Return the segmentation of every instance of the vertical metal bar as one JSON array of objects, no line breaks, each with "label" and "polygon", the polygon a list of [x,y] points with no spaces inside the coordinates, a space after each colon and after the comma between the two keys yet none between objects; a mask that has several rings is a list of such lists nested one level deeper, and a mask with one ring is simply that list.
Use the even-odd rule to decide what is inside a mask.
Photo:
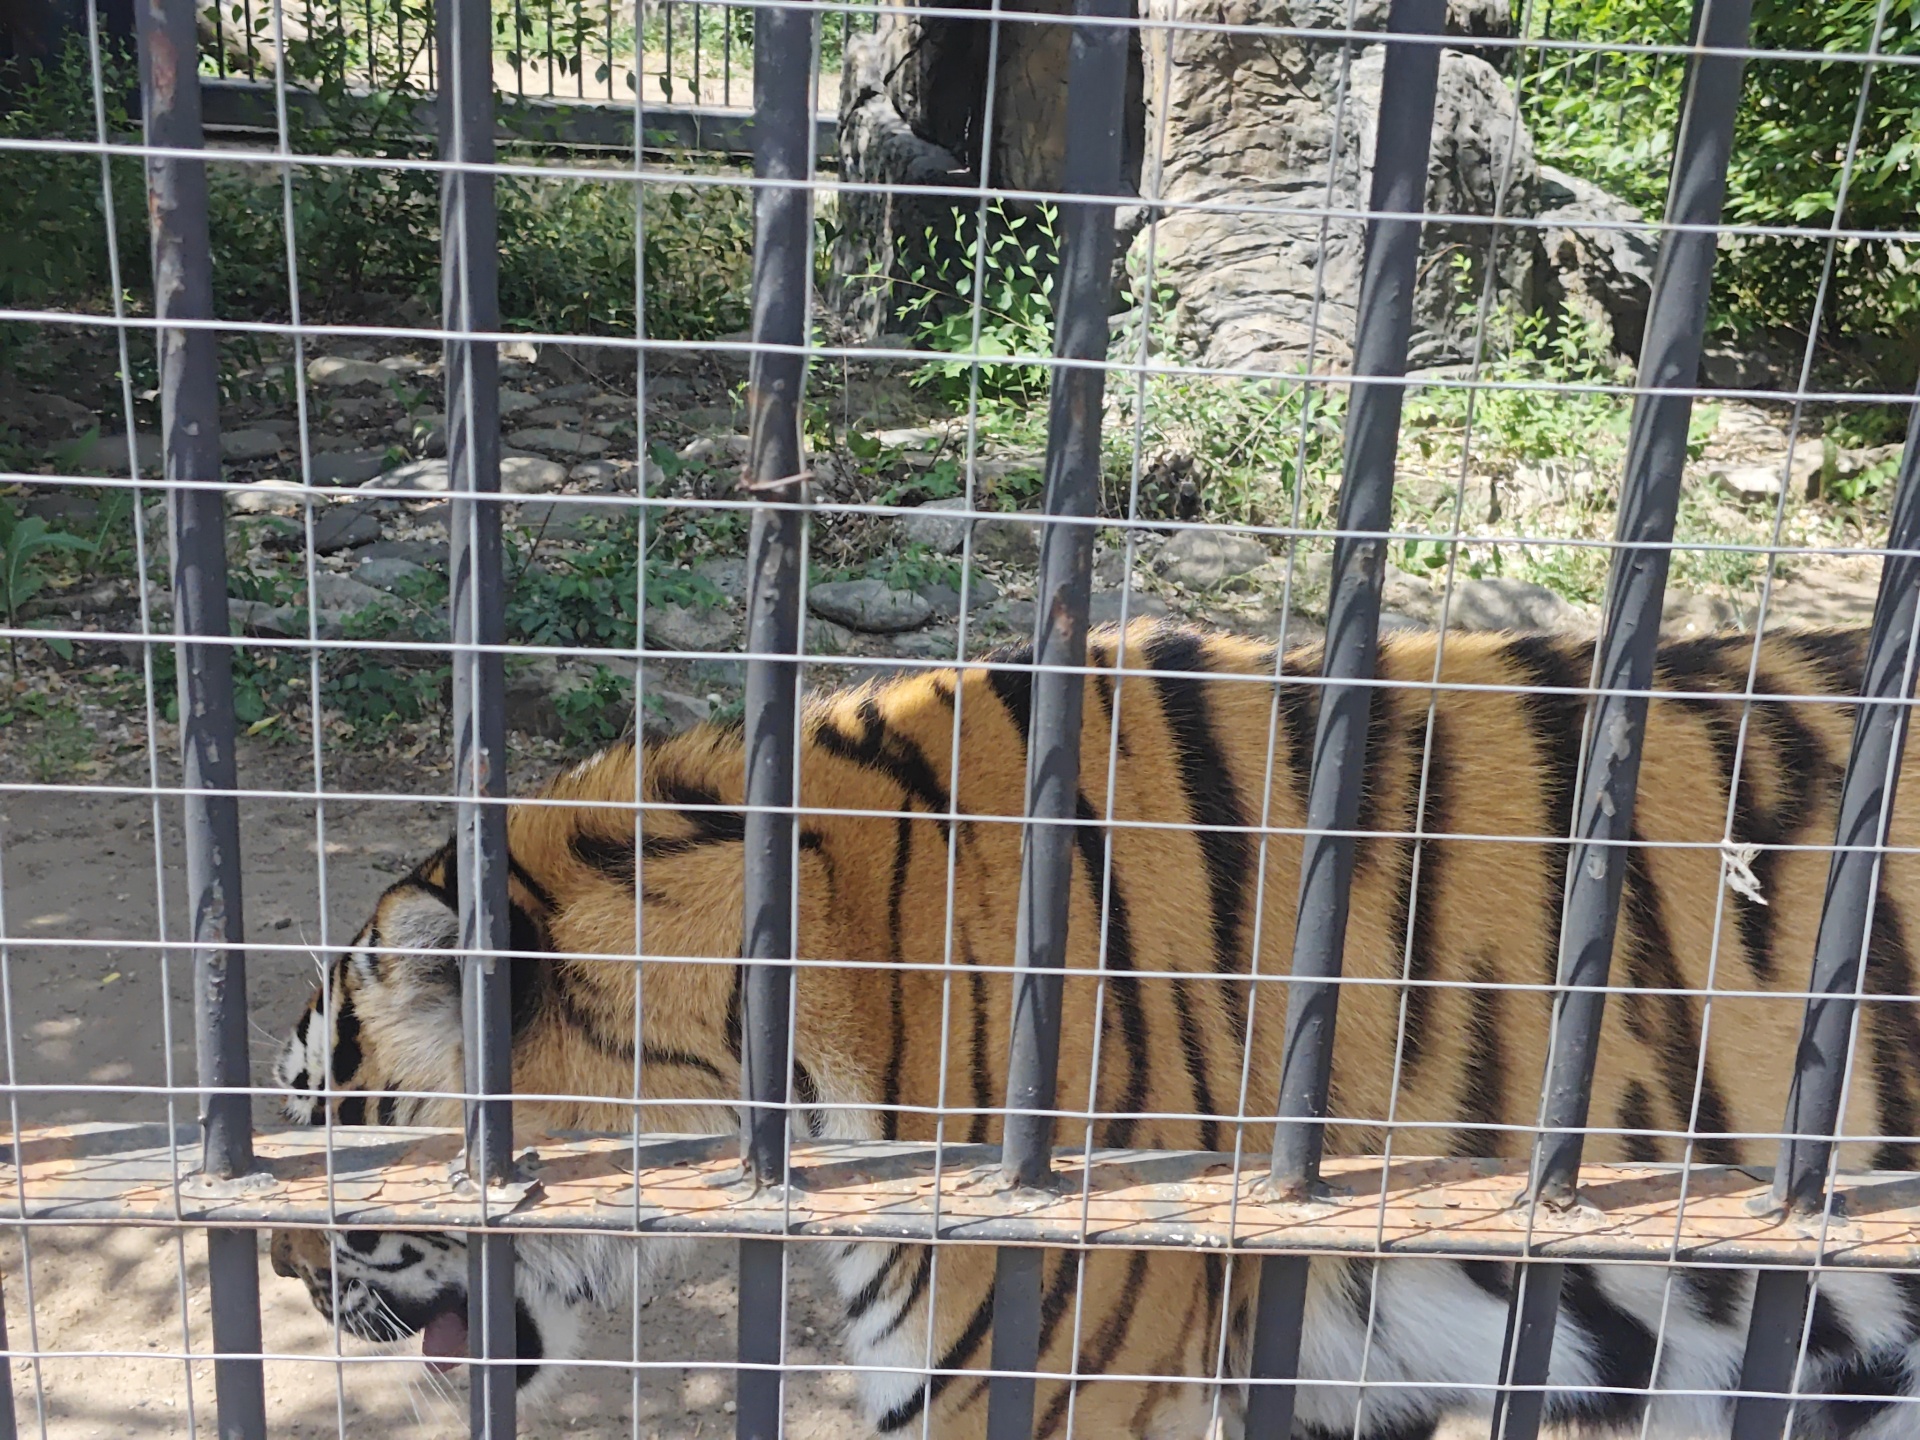
[{"label": "vertical metal bar", "polygon": [[16,1440],[16,1425],[12,1377],[13,1363],[5,1310],[4,1286],[0,1286],[0,1351],[8,1352],[0,1365],[0,1440]]},{"label": "vertical metal bar", "polygon": [[[465,1088],[466,1179],[481,1189],[512,1175],[511,1033],[508,962],[498,954],[509,947],[506,808],[503,656],[493,649],[505,640],[499,504],[499,437],[497,347],[471,335],[498,330],[496,219],[493,176],[486,171],[446,170],[442,186],[442,275],[448,444],[454,735]],[[515,1432],[515,1312],[512,1237],[482,1230],[468,1236],[470,1395],[470,1431],[475,1437],[508,1440]],[[447,0],[438,19],[440,156],[456,164],[487,165],[494,159],[490,15],[486,0]]]},{"label": "vertical metal bar", "polygon": [[[1663,237],[1637,376],[1643,390],[1634,407],[1607,605],[1593,672],[1599,692],[1587,708],[1585,751],[1567,865],[1557,963],[1558,983],[1552,1049],[1530,1189],[1536,1199],[1558,1206],[1572,1203],[1580,1164],[1622,884],[1629,859],[1640,757],[1679,495],[1716,247],[1744,61],[1726,51],[1747,45],[1752,0],[1696,0],[1692,26],[1702,48],[1691,64],[1677,137],[1665,219],[1672,228]],[[1531,1440],[1538,1430],[1559,1302],[1559,1266],[1530,1266],[1530,1284],[1516,1288],[1508,1325],[1506,1382],[1527,1388],[1495,1395],[1492,1433],[1508,1440]]]},{"label": "vertical metal bar", "polygon": [[[1087,523],[1053,523],[1043,534],[1033,653],[1032,704],[1027,749],[1026,814],[1045,823],[1025,827],[1016,939],[1014,988],[1002,1160],[1007,1179],[1019,1186],[1043,1185],[1051,1167],[1061,1001],[1067,952],[1074,841],[1069,825],[1079,807],[1080,750],[1093,530]],[[1102,413],[1114,238],[1114,203],[1101,199],[1068,201],[1061,206],[1061,268],[1053,341],[1056,358],[1095,364],[1054,366],[1050,397],[1044,509],[1048,516],[1084,522],[1098,513]],[[1127,29],[1110,24],[1073,28],[1068,67],[1069,122],[1061,188],[1069,195],[1110,198],[1121,191]],[[1025,1440],[1032,1432],[1043,1250],[1003,1246],[997,1253],[991,1363],[1000,1374],[990,1382],[988,1440]],[[1128,14],[1124,0],[1074,0],[1076,17],[1118,21]]]},{"label": "vertical metal bar", "polygon": [[[161,328],[158,334],[164,463],[171,529],[183,764],[186,867],[194,951],[196,1053],[202,1093],[203,1172],[216,1179],[234,1179],[253,1169],[244,940],[231,653],[227,644],[191,644],[192,636],[229,637],[223,493],[214,488],[171,488],[220,480],[217,335],[212,329]],[[205,161],[151,156],[147,165],[157,319],[205,322],[214,318]],[[146,143],[182,151],[203,149],[195,11],[191,0],[144,0],[137,11]],[[209,1276],[214,1350],[228,1357],[261,1353],[257,1253],[250,1231],[209,1231]],[[265,1434],[263,1370],[259,1359],[216,1360],[217,1429],[221,1440],[252,1440]]]},{"label": "vertical metal bar", "polygon": [[[1880,871],[1908,729],[1917,613],[1920,601],[1920,494],[1920,404],[1915,404],[1892,507],[1885,561],[1866,654],[1861,696],[1841,798],[1806,1007],[1774,1179],[1774,1199],[1789,1215],[1817,1215],[1824,1206],[1828,1165],[1841,1118],[1842,1095]],[[1742,1368],[1741,1390],[1769,1393],[1744,1395],[1736,1401],[1733,1440],[1777,1440],[1785,1423],[1812,1276],[1806,1270],[1764,1271],[1758,1279]]]},{"label": "vertical metal bar", "polygon": [[[1373,678],[1387,541],[1369,533],[1389,530],[1404,386],[1362,383],[1367,377],[1398,381],[1406,369],[1440,52],[1434,43],[1387,43],[1369,212],[1415,218],[1372,218],[1368,225],[1353,361],[1355,381],[1349,409],[1323,678],[1311,777],[1270,1183],[1276,1195],[1299,1197],[1317,1186],[1355,847],[1351,832],[1358,818],[1372,689],[1359,683]],[[1305,1256],[1276,1256],[1262,1263],[1247,1424],[1249,1435],[1285,1436],[1291,1425],[1296,1392],[1289,1382],[1297,1377],[1309,1262]],[[1444,27],[1446,0],[1393,0],[1386,23],[1388,35],[1438,36]]]},{"label": "vertical metal bar", "polygon": [[[749,1181],[770,1187],[785,1184],[788,1146],[789,1030],[795,937],[793,928],[795,752],[801,648],[804,515],[798,508],[760,506],[753,511],[749,550],[748,663],[745,697],[745,776],[742,1077],[743,1107],[742,1158]],[[773,502],[799,502],[805,495],[801,439],[811,222],[811,136],[809,96],[814,48],[811,10],[783,5],[757,12],[755,37],[755,176],[766,184],[756,190],[748,486],[753,495]],[[737,1356],[743,1366],[777,1366],[782,1357],[784,1260],[780,1241],[744,1240],[740,1242]],[[779,1369],[743,1368],[737,1372],[736,1434],[740,1440],[774,1440],[781,1434],[783,1375]]]}]

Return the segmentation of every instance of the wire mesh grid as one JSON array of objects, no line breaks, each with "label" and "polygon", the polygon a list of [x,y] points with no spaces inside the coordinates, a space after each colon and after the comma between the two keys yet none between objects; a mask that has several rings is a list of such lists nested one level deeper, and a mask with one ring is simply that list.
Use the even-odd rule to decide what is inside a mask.
[{"label": "wire mesh grid", "polygon": [[[23,11],[0,88],[16,265],[0,275],[5,638],[0,1001],[6,1036],[6,1434],[949,1435],[1898,1437],[1919,1432],[1920,1037],[1901,883],[1920,845],[1897,791],[1920,627],[1913,170],[1920,50],[1912,1],[1475,4],[886,8],[828,5],[202,7]],[[524,100],[625,105],[614,128],[530,127]],[[685,105],[752,112],[679,127],[676,156],[653,140]],[[209,142],[237,78],[267,105]]]}]

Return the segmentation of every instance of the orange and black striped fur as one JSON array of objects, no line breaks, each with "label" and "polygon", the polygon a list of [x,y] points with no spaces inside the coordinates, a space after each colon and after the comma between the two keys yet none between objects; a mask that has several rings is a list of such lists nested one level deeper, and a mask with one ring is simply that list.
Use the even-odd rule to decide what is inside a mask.
[{"label": "orange and black striped fur", "polygon": [[[1244,1036],[1252,1035],[1244,1104],[1256,1115],[1274,1102],[1284,1019],[1283,977],[1289,964],[1319,655],[1291,654],[1279,685],[1271,646],[1151,622],[1095,633],[1085,709],[1070,964],[1061,1040],[1060,1105],[1112,1115],[1092,1128],[1096,1145],[1265,1152],[1269,1127],[1240,1121]],[[1541,636],[1448,635],[1440,679],[1432,635],[1383,640],[1371,724],[1344,973],[1340,1005],[1328,1148],[1378,1154],[1391,1120],[1394,1154],[1524,1156],[1540,1099],[1565,858],[1584,707],[1591,645]],[[932,1139],[941,1109],[948,1139],[994,1142],[1007,1054],[1030,676],[1015,667],[930,671],[821,698],[804,715],[799,856],[801,957],[866,963],[798,971],[795,1091],[814,1135]],[[1743,701],[1753,640],[1726,636],[1666,645],[1650,714],[1613,973],[1592,1103],[1588,1159],[1771,1162],[1787,1090],[1828,861],[1827,845],[1854,713],[1848,703]],[[510,819],[514,947],[553,955],[514,963],[516,1091],[609,1098],[517,1107],[531,1128],[632,1127],[634,967],[570,954],[632,955],[639,883],[645,954],[735,960],[742,940],[742,734],[713,725],[639,751],[646,813],[636,859],[634,748],[618,747],[568,771]],[[1247,1368],[1258,1267],[1205,1253],[1049,1253],[1042,1310],[1043,1368],[1083,1377],[1039,1386],[1037,1434],[1150,1437],[1237,1432]],[[1297,1436],[1414,1440],[1454,1412],[1486,1412],[1512,1273],[1499,1263],[1327,1260],[1314,1266]],[[331,1074],[338,1121],[458,1123],[449,1102],[366,1102],[352,1091],[459,1088],[458,986],[451,965],[380,952],[452,944],[454,870],[449,848],[386,893],[353,953],[332,968],[333,1024],[310,1009],[281,1067],[290,1090],[311,1093]],[[1721,1270],[1623,1266],[1573,1266],[1555,1350],[1550,1419],[1636,1427],[1656,1390],[1735,1386],[1751,1277]],[[986,1384],[963,1374],[989,1357],[991,1250],[866,1244],[834,1250],[850,1365],[873,1365],[863,1393],[880,1432],[981,1435]],[[1913,946],[1920,943],[1919,861],[1895,852],[1883,871],[1846,1122],[1849,1165],[1912,1169],[1920,1077]],[[1796,1435],[1920,1435],[1920,1410],[1898,1403],[1913,1385],[1920,1288],[1912,1276],[1846,1274],[1821,1285],[1804,1387],[1842,1397],[1802,1406]],[[647,1128],[729,1130],[738,1086],[740,967],[644,961],[644,1092]],[[523,1249],[521,1292],[537,1359],[564,1358],[580,1297],[613,1295],[628,1264],[617,1243],[555,1240]],[[1839,698],[1856,693],[1865,636],[1825,633],[1773,637],[1760,649],[1755,694]],[[283,1234],[275,1262],[321,1292],[370,1252]],[[1649,1435],[1725,1434],[1729,1405],[1708,1395],[1655,1397]],[[359,1278],[414,1329],[428,1319],[383,1266]],[[1727,839],[1748,847],[1758,901],[1723,884]],[[1920,845],[1920,785],[1901,790],[1892,844]],[[291,1113],[317,1119],[320,1099],[296,1092]]]}]

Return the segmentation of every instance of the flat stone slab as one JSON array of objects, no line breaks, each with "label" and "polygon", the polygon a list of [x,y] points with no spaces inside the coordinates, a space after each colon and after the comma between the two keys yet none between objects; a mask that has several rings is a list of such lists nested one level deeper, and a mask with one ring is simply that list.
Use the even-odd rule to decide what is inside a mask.
[{"label": "flat stone slab", "polygon": [[321,356],[311,361],[307,369],[307,379],[316,387],[343,392],[385,390],[399,377],[395,371],[373,362],[342,357]]},{"label": "flat stone slab", "polygon": [[362,485],[379,475],[388,463],[387,451],[383,450],[344,450],[317,454],[311,458],[309,470],[313,483],[317,485],[345,487]]},{"label": "flat stone slab", "polygon": [[532,427],[513,431],[506,438],[510,445],[557,457],[571,459],[597,458],[610,448],[609,442],[597,436],[578,431],[551,427]]},{"label": "flat stone slab", "polygon": [[250,427],[226,431],[221,433],[221,451],[224,458],[236,461],[253,461],[272,457],[286,447],[286,443],[280,435],[268,429]]},{"label": "flat stone slab", "polygon": [[809,608],[816,614],[854,630],[870,633],[895,633],[919,628],[934,614],[934,605],[928,598],[911,591],[894,589],[881,579],[860,579],[814,585],[808,592]]}]

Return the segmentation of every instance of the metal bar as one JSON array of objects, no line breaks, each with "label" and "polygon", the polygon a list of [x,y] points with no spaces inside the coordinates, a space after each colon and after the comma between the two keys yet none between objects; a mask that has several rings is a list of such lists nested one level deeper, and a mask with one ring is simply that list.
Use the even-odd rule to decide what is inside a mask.
[{"label": "metal bar", "polygon": [[[1637,376],[1650,390],[1637,399],[1632,418],[1613,563],[1593,679],[1600,692],[1587,708],[1584,757],[1573,814],[1557,958],[1557,979],[1565,988],[1556,999],[1551,1056],[1529,1189],[1537,1200],[1562,1208],[1574,1202],[1622,886],[1631,850],[1638,774],[1648,701],[1625,692],[1651,684],[1692,407],[1690,389],[1697,381],[1716,247],[1714,227],[1721,217],[1744,61],[1739,56],[1710,53],[1747,45],[1752,0],[1695,0],[1692,31],[1705,51],[1692,59],[1677,137],[1665,219],[1671,224],[1704,227],[1664,233]],[[1496,1393],[1491,1434],[1510,1440],[1533,1440],[1542,1413],[1545,1378],[1559,1306],[1559,1273],[1551,1269],[1515,1291],[1508,1318],[1506,1382],[1522,1388]]]},{"label": "metal bar", "polygon": [[[498,957],[509,945],[506,808],[480,801],[506,796],[503,656],[469,647],[502,644],[505,638],[500,506],[481,497],[499,493],[498,359],[494,344],[459,338],[459,333],[498,330],[496,215],[493,177],[486,172],[448,171],[442,181],[442,295],[445,326],[457,335],[445,347],[453,686],[457,864],[462,991],[464,1084],[472,1098],[466,1104],[465,1178],[482,1193],[512,1178],[510,963]],[[515,1368],[516,1342],[512,1239],[502,1233],[482,1232],[468,1243],[469,1424],[473,1436],[506,1440],[516,1432]],[[440,10],[440,154],[447,160],[484,165],[494,160],[490,17],[486,0],[452,0]]]},{"label": "metal bar", "polygon": [[[1072,828],[1053,823],[1025,827],[1001,1166],[1009,1182],[1020,1189],[1044,1186],[1051,1173],[1059,1031],[1075,848]],[[1093,528],[1084,524],[1045,525],[1037,591],[1026,780],[1026,815],[1054,823],[1074,818],[1081,804],[1079,778]],[[1113,197],[1121,191],[1128,31],[1110,24],[1073,27],[1068,60],[1069,123],[1062,172],[1062,191],[1075,196]],[[1000,1373],[989,1383],[988,1440],[1025,1440],[1032,1433],[1044,1252],[1010,1247],[997,1255],[990,1365]],[[1060,209],[1061,254],[1053,353],[1068,360],[1103,360],[1107,354],[1116,206],[1105,199],[1068,201]],[[1054,369],[1050,394],[1044,513],[1084,520],[1098,513],[1104,372],[1098,365]],[[1074,16],[1113,21],[1129,13],[1123,0],[1075,0]]]},{"label": "metal bar", "polygon": [[[1880,877],[1879,847],[1886,843],[1906,738],[1913,658],[1920,597],[1920,525],[1920,405],[1915,406],[1910,422],[1890,520],[1886,556],[1865,659],[1862,693],[1838,809],[1834,850],[1817,937],[1807,1003],[1771,1195],[1775,1206],[1792,1218],[1819,1215],[1826,1201],[1826,1177],[1840,1120],[1852,1035]],[[1763,1272],[1757,1284],[1742,1368],[1741,1390],[1768,1394],[1745,1394],[1735,1403],[1734,1440],[1776,1440],[1786,1421],[1810,1285],[1805,1272]]]},{"label": "metal bar", "polygon": [[[1321,698],[1311,773],[1276,1125],[1269,1180],[1275,1196],[1299,1199],[1317,1190],[1355,846],[1351,833],[1358,820],[1372,688],[1360,683],[1374,678],[1386,543],[1348,534],[1335,543]],[[1385,531],[1391,527],[1392,491],[1405,389],[1397,384],[1367,385],[1367,376],[1398,380],[1406,371],[1421,228],[1419,219],[1375,220],[1368,224],[1356,333],[1338,525],[1342,531]],[[1438,46],[1386,43],[1369,211],[1415,215],[1423,211],[1439,63]],[[1297,1377],[1309,1263],[1304,1255],[1263,1261],[1247,1422],[1250,1435],[1287,1435],[1297,1395],[1289,1383]],[[1445,0],[1392,0],[1387,34],[1438,35],[1445,25]]]},{"label": "metal bar", "polygon": [[[1651,683],[1691,414],[1716,247],[1712,230],[1665,232],[1637,376],[1650,391],[1638,397],[1632,418],[1615,553],[1593,683],[1602,691],[1588,708],[1586,751],[1567,866],[1557,972],[1560,985],[1596,987],[1562,992],[1556,1007],[1553,1052],[1534,1178],[1534,1191],[1552,1204],[1571,1204],[1586,1121],[1623,877],[1629,860],[1647,697],[1618,693]],[[1695,58],[1680,123],[1666,215],[1668,223],[1710,227],[1720,220],[1743,62],[1738,56],[1703,54]],[[1699,0],[1701,43],[1714,48],[1745,46],[1752,0]]]},{"label": "metal bar", "polygon": [[[0,1364],[0,1440],[16,1440],[16,1425],[12,1376],[12,1356],[9,1352],[8,1363]],[[0,1349],[11,1350],[5,1307],[4,1287],[0,1285]]]},{"label": "metal bar", "polygon": [[[633,148],[634,107],[630,104],[537,98],[522,101],[506,96],[498,99],[495,123],[496,141],[530,138],[568,148],[604,148],[630,154]],[[751,112],[721,108],[647,105],[641,147],[656,152],[686,149],[741,156],[753,154],[754,130]],[[245,81],[203,81],[206,125],[213,133],[273,137],[278,135],[273,87]],[[413,104],[394,103],[384,114],[406,121],[406,134],[435,135],[437,109],[430,99]],[[816,159],[822,163],[837,160],[837,119],[818,115],[813,120]],[[329,103],[370,119],[388,103],[363,91],[350,91]],[[309,92],[288,90],[288,112],[315,121],[326,113],[320,97]]]},{"label": "metal bar", "polygon": [[[253,1171],[245,953],[235,746],[236,729],[229,646],[190,643],[193,636],[229,637],[223,495],[218,489],[168,489],[185,798],[183,808],[187,887],[193,940],[196,1058],[201,1086],[202,1173],[216,1181],[232,1181]],[[206,167],[203,161],[152,157],[147,168],[157,318],[203,321],[214,317]],[[221,478],[217,332],[198,328],[158,331],[164,479],[199,484]],[[145,135],[148,145],[195,151],[203,146],[198,79],[196,17],[192,0],[146,0],[137,11]],[[257,1252],[250,1236],[238,1243],[209,1234],[209,1275],[214,1349],[227,1356],[261,1353]],[[266,1434],[262,1362],[228,1357],[216,1362],[217,1432],[222,1440],[253,1440]]]},{"label": "metal bar", "polygon": [[259,1131],[255,1147],[268,1166],[241,1189],[190,1176],[175,1195],[172,1155],[193,1137],[183,1126],[171,1146],[164,1124],[94,1124],[32,1127],[0,1147],[0,1224],[111,1222],[148,1226],[259,1224],[445,1230],[487,1225],[517,1231],[1061,1246],[1192,1248],[1214,1253],[1269,1254],[1281,1251],[1502,1259],[1544,1254],[1549,1260],[1852,1269],[1910,1267],[1920,1208],[1915,1174],[1843,1173],[1836,1189],[1848,1223],[1824,1235],[1765,1210],[1772,1180],[1767,1167],[1589,1163],[1582,1179],[1605,1205],[1602,1223],[1589,1211],[1541,1211],[1530,1240],[1511,1204],[1528,1171],[1525,1162],[1332,1156],[1324,1162],[1329,1198],[1307,1207],[1266,1198],[1248,1170],[1236,1178],[1213,1151],[1057,1151],[1054,1188],[1040,1193],[978,1183],[1000,1154],[994,1145],[796,1139],[789,1156],[789,1187],[746,1191],[738,1183],[739,1136],[526,1134],[538,1164],[503,1192],[515,1208],[490,1195],[487,1204],[456,1173],[464,1136],[456,1130],[336,1126],[328,1131],[297,1126]]},{"label": "metal bar", "polygon": [[1743,1355],[1739,1386],[1742,1392],[1773,1392],[1766,1394],[1744,1394],[1736,1398],[1730,1440],[1780,1440],[1789,1413],[1791,1388],[1803,1337],[1811,1277],[1807,1269],[1763,1270],[1757,1273],[1746,1347]]},{"label": "metal bar", "polygon": [[[777,1191],[787,1180],[789,1058],[796,868],[794,805],[796,799],[795,742],[799,700],[805,517],[797,508],[758,508],[753,513],[750,536],[745,703],[745,775],[742,1074],[741,1160],[752,1186]],[[797,348],[753,351],[750,364],[748,485],[754,494],[778,502],[805,498],[801,429],[809,276],[811,225],[810,85],[814,51],[812,11],[786,6],[759,11],[755,37],[755,176],[776,183],[757,190],[751,333],[755,345]],[[784,1355],[784,1257],[777,1242],[743,1240],[740,1247],[737,1355],[744,1365],[777,1365]],[[740,1440],[776,1440],[782,1429],[784,1376],[778,1368],[737,1371],[736,1433]]]}]

